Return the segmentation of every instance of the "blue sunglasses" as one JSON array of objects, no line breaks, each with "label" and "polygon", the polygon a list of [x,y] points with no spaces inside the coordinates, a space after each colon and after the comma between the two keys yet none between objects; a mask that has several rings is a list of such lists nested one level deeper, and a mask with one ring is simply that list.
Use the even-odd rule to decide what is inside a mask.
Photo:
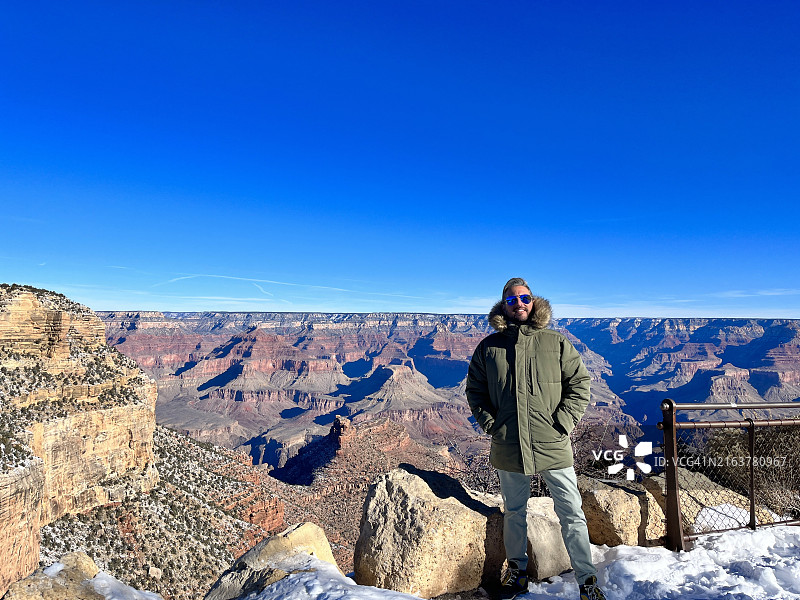
[{"label": "blue sunglasses", "polygon": [[516,299],[519,298],[524,305],[530,304],[532,300],[532,296],[528,294],[525,294],[517,296],[512,296],[508,297],[504,300],[507,305],[512,306],[516,303]]}]

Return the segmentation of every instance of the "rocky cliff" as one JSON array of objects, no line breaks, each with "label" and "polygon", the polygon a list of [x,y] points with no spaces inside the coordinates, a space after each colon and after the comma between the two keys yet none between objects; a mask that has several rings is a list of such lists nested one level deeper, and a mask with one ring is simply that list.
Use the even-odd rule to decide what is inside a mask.
[{"label": "rocky cliff", "polygon": [[50,566],[68,552],[86,552],[103,571],[136,588],[157,592],[167,600],[194,600],[201,597],[232,561],[274,531],[285,527],[283,497],[292,498],[284,490],[291,487],[269,477],[263,467],[254,467],[245,455],[197,441],[157,425],[154,436],[156,466],[160,476],[157,485],[148,493],[139,492],[129,495],[121,502],[114,502],[74,516],[67,515],[42,528],[41,566]]},{"label": "rocky cliff", "polygon": [[[678,402],[713,402],[745,404],[755,402],[785,402],[800,399],[800,320],[772,319],[564,319],[558,324],[605,361],[609,368],[603,376],[604,381],[626,404],[625,411],[641,422],[654,422],[661,417],[659,407],[662,400],[668,396]],[[712,414],[696,413],[696,418],[737,419],[754,415],[739,410],[719,412]],[[773,411],[772,416],[783,416],[779,411]]]},{"label": "rocky cliff", "polygon": [[63,515],[82,512],[99,505],[121,500],[131,490],[149,491],[158,479],[153,456],[154,411],[157,392],[155,383],[128,358],[106,344],[104,325],[89,309],[57,294],[24,286],[0,285],[0,491],[0,595],[10,583],[33,571],[39,560],[39,528]]},{"label": "rocky cliff", "polygon": [[139,492],[114,503],[74,516],[68,515],[42,528],[42,566],[51,565],[67,552],[85,552],[105,572],[134,587],[158,592],[167,600],[192,600],[202,597],[232,561],[276,531],[294,523],[310,521],[324,528],[337,561],[345,571],[351,570],[360,517],[367,488],[378,475],[401,464],[413,464],[422,469],[432,469],[446,462],[435,447],[416,443],[399,423],[383,418],[355,425],[340,417],[329,429],[328,435],[308,445],[282,469],[272,475],[266,466],[253,466],[245,454],[203,443],[157,425],[155,432],[155,456],[160,478],[155,488],[146,494]]}]

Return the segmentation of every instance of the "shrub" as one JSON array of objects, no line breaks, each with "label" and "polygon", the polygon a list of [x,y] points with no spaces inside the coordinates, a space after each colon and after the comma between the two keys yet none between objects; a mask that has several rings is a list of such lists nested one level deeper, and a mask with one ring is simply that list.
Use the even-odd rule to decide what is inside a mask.
[{"label": "shrub", "polygon": [[800,518],[800,430],[800,426],[756,427],[755,434],[754,455],[750,457],[749,438],[746,429],[718,430],[710,436],[703,450],[705,456],[714,459],[706,462],[704,472],[710,479],[743,495],[749,496],[750,476],[750,462],[753,462],[756,501],[783,517]]}]

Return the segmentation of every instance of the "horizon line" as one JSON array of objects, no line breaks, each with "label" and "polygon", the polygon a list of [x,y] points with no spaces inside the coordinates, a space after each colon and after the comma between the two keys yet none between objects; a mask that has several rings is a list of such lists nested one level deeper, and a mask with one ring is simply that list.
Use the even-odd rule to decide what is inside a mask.
[{"label": "horizon line", "polygon": [[[221,314],[296,314],[337,315],[365,315],[382,314],[405,315],[458,316],[488,317],[488,313],[458,312],[413,311],[406,310],[370,311],[355,310],[345,311],[289,310],[223,310],[219,309],[191,310],[147,309],[89,309],[96,313],[155,313],[204,314],[208,313]],[[597,315],[574,316],[564,316],[552,317],[552,322],[567,319],[635,320],[639,319],[680,320],[759,320],[800,321],[800,317],[764,316],[645,316],[638,315],[620,316]]]}]

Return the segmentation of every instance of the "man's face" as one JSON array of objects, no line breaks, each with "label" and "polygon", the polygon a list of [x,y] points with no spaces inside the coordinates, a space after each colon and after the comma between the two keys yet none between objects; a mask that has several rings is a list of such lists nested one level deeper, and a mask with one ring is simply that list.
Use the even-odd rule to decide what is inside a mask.
[{"label": "man's face", "polygon": [[[526,321],[530,315],[533,308],[533,303],[524,304],[519,296],[526,295],[530,296],[531,292],[527,287],[518,285],[513,287],[507,292],[503,302],[503,309],[507,317],[513,320],[521,323]],[[513,302],[510,306],[506,300],[513,297]]]}]

